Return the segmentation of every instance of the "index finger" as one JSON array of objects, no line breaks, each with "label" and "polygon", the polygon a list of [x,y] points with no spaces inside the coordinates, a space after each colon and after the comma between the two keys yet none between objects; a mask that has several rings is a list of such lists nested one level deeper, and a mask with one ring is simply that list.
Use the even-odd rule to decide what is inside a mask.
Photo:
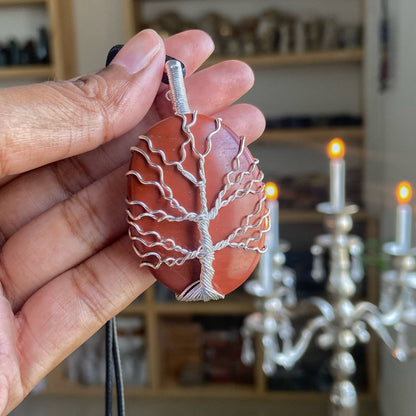
[{"label": "index finger", "polygon": [[110,140],[123,134],[133,128],[149,109],[158,90],[163,69],[165,53],[164,43],[153,30],[144,30],[129,41],[117,55],[110,66],[96,74],[92,74],[70,81],[58,81],[19,87],[6,88],[0,91],[0,123],[3,127],[0,131],[0,177],[20,173],[51,162],[91,150]]}]

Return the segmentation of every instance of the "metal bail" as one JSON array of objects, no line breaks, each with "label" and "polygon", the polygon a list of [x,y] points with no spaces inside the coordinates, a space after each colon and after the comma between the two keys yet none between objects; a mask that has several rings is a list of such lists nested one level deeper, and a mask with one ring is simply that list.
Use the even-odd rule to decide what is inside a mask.
[{"label": "metal bail", "polygon": [[187,98],[183,75],[182,68],[180,61],[173,59],[166,61],[165,66],[169,81],[170,89],[172,96],[173,108],[175,113],[179,115],[183,115],[191,112],[189,106]]}]

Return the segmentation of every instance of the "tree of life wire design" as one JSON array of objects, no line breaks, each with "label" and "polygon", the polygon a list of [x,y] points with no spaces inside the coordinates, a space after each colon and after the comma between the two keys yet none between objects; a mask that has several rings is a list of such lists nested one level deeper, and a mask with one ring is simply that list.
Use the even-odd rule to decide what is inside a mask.
[{"label": "tree of life wire design", "polygon": [[[157,172],[158,180],[146,180],[143,174],[135,170],[128,171],[126,175],[135,177],[141,184],[156,187],[160,194],[179,215],[172,215],[163,210],[150,208],[144,201],[126,199],[129,206],[128,213],[129,233],[134,251],[143,261],[140,265],[157,269],[164,265],[171,266],[182,265],[190,259],[198,259],[200,263],[200,278],[187,287],[182,293],[176,295],[177,300],[183,301],[214,300],[221,299],[225,296],[214,289],[212,283],[215,271],[213,267],[215,252],[226,247],[236,248],[264,253],[265,247],[259,248],[257,244],[268,230],[268,211],[265,207],[265,200],[263,174],[257,167],[259,161],[255,158],[246,170],[241,170],[241,159],[245,146],[245,137],[241,137],[238,150],[231,163],[231,169],[225,176],[224,185],[218,194],[212,207],[208,207],[207,196],[207,181],[205,167],[205,161],[212,148],[212,139],[222,128],[222,121],[219,117],[215,121],[215,128],[205,139],[204,150],[198,151],[191,128],[197,121],[198,113],[194,111],[189,123],[185,114],[175,115],[182,118],[181,128],[184,140],[180,147],[179,161],[169,161],[162,149],[156,148],[149,137],[143,135],[138,138],[145,141],[149,152],[159,155],[164,165],[175,167],[180,174],[194,185],[199,191],[201,208],[200,212],[190,212],[182,206],[175,197],[173,189],[165,183],[163,166],[153,162],[145,150],[132,146],[131,151],[142,156],[148,165]],[[253,212],[245,216],[238,226],[224,239],[213,243],[209,230],[210,221],[216,217],[221,209],[238,199],[248,196],[249,194],[262,195],[255,205]],[[199,245],[196,250],[190,250],[177,244],[173,239],[162,237],[157,231],[144,231],[139,224],[141,219],[146,217],[158,222],[165,221],[179,222],[190,221],[196,222],[200,234]],[[187,146],[197,158],[199,178],[184,168],[183,164],[188,156]],[[140,252],[135,245],[136,241],[151,250],[159,247],[176,254],[164,258],[156,251]],[[142,207],[142,214],[134,215],[129,209],[134,206]],[[233,186],[237,188],[229,193]]]}]

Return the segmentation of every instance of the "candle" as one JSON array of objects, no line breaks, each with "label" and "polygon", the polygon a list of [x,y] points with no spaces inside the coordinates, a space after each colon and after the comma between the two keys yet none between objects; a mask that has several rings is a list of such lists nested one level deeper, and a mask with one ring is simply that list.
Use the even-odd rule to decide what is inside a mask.
[{"label": "candle", "polygon": [[272,182],[268,182],[265,186],[266,198],[266,205],[269,211],[270,223],[270,231],[266,238],[266,242],[268,239],[269,245],[271,250],[275,250],[279,244],[279,204],[277,199],[278,197],[278,189],[276,185]]},{"label": "candle", "polygon": [[344,143],[340,138],[335,138],[328,144],[328,155],[330,159],[330,205],[337,210],[339,210],[345,207],[345,163],[344,159],[345,147]]},{"label": "candle", "polygon": [[273,265],[273,254],[279,244],[279,228],[278,219],[279,205],[277,200],[278,194],[278,187],[273,183],[270,182],[265,185],[266,201],[266,205],[269,211],[269,215],[270,229],[266,236],[266,241],[267,251],[260,257],[259,271],[261,284],[264,290],[264,294],[267,295],[271,294],[273,287],[272,269]]},{"label": "candle", "polygon": [[411,199],[412,195],[412,189],[411,185],[407,182],[402,182],[397,185],[396,193],[398,205],[396,211],[396,244],[405,252],[409,250],[411,246],[412,215],[411,207],[409,203]]}]

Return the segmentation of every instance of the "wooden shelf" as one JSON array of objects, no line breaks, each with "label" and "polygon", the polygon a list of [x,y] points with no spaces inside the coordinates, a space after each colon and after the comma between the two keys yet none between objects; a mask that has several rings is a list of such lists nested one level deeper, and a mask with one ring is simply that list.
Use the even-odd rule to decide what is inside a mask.
[{"label": "wooden shelf", "polygon": [[[68,395],[72,396],[75,395],[78,397],[99,397],[103,396],[104,392],[104,385],[87,385],[75,383],[65,380],[60,380],[59,383],[50,384],[45,394],[63,395],[62,396]],[[149,387],[143,386],[125,386],[125,392],[127,396],[150,396],[152,391]]]},{"label": "wooden shelf", "polygon": [[161,315],[179,315],[183,314],[202,315],[230,315],[246,314],[253,312],[253,300],[247,297],[247,300],[229,300],[227,296],[225,300],[206,302],[178,302],[174,301],[170,302],[155,302],[149,305],[146,304],[134,303],[128,306],[122,313],[124,315],[130,315],[143,314],[149,311],[149,309]]},{"label": "wooden shelf", "polygon": [[48,29],[50,36],[50,42],[49,46],[50,52],[51,64],[47,65],[40,64],[32,65],[5,66],[0,68],[0,80],[42,80],[54,78],[63,79],[72,78],[76,72],[74,35],[72,23],[72,6],[70,1],[54,0],[0,0],[0,6],[11,6],[16,7],[23,6],[40,5],[45,9],[45,13],[48,18]]},{"label": "wooden shelf", "polygon": [[[218,383],[217,385],[213,384],[209,384],[201,386],[178,386],[162,385],[157,391],[145,386],[125,386],[125,393],[127,397],[148,397],[179,398],[183,397],[190,398],[238,398],[265,399],[279,401],[295,401],[299,400],[311,402],[321,402],[325,405],[328,401],[328,394],[314,391],[277,391],[271,390],[261,393],[255,391],[255,386],[249,385],[226,384]],[[83,385],[66,381],[49,387],[47,392],[41,392],[41,394],[66,396],[89,397],[103,397],[104,385]],[[377,403],[373,395],[364,391],[357,394],[361,403]]]},{"label": "wooden shelf", "polygon": [[306,142],[322,142],[327,141],[335,137],[340,137],[347,141],[361,142],[364,140],[365,132],[363,127],[352,127],[344,126],[346,127],[339,126],[341,127],[319,127],[295,129],[267,129],[260,138],[260,142],[299,143],[303,144]]},{"label": "wooden shelf", "polygon": [[155,309],[159,314],[166,315],[186,314],[199,315],[237,315],[242,314],[242,315],[250,313],[254,311],[253,300],[248,299],[245,301],[231,301],[224,299],[226,300],[206,302],[198,302],[180,303],[176,302],[158,303],[155,305]]},{"label": "wooden shelf", "polygon": [[254,385],[242,385],[226,383],[218,383],[216,384],[210,384],[199,386],[161,386],[160,390],[163,396],[170,397],[196,397],[201,398],[205,397],[224,398],[238,398],[249,397],[253,398],[258,397]]},{"label": "wooden shelf", "polygon": [[50,65],[24,65],[20,66],[0,67],[0,80],[13,79],[46,79],[54,77],[54,68]]},{"label": "wooden shelf", "polygon": [[291,66],[310,65],[356,63],[362,62],[364,55],[363,49],[346,49],[344,50],[318,51],[297,54],[293,53],[289,54],[275,54],[265,55],[243,56],[229,57],[231,56],[217,56],[209,59],[204,66],[209,66],[222,61],[230,59],[236,59],[244,61],[249,65],[255,68],[268,67]]},{"label": "wooden shelf", "polygon": [[148,312],[148,305],[144,302],[134,302],[131,304],[125,309],[120,313],[123,315],[138,315],[146,313],[147,310]]},{"label": "wooden shelf", "polygon": [[40,4],[46,4],[48,0],[0,0],[0,5],[13,5],[13,6],[17,5],[21,5]]}]

